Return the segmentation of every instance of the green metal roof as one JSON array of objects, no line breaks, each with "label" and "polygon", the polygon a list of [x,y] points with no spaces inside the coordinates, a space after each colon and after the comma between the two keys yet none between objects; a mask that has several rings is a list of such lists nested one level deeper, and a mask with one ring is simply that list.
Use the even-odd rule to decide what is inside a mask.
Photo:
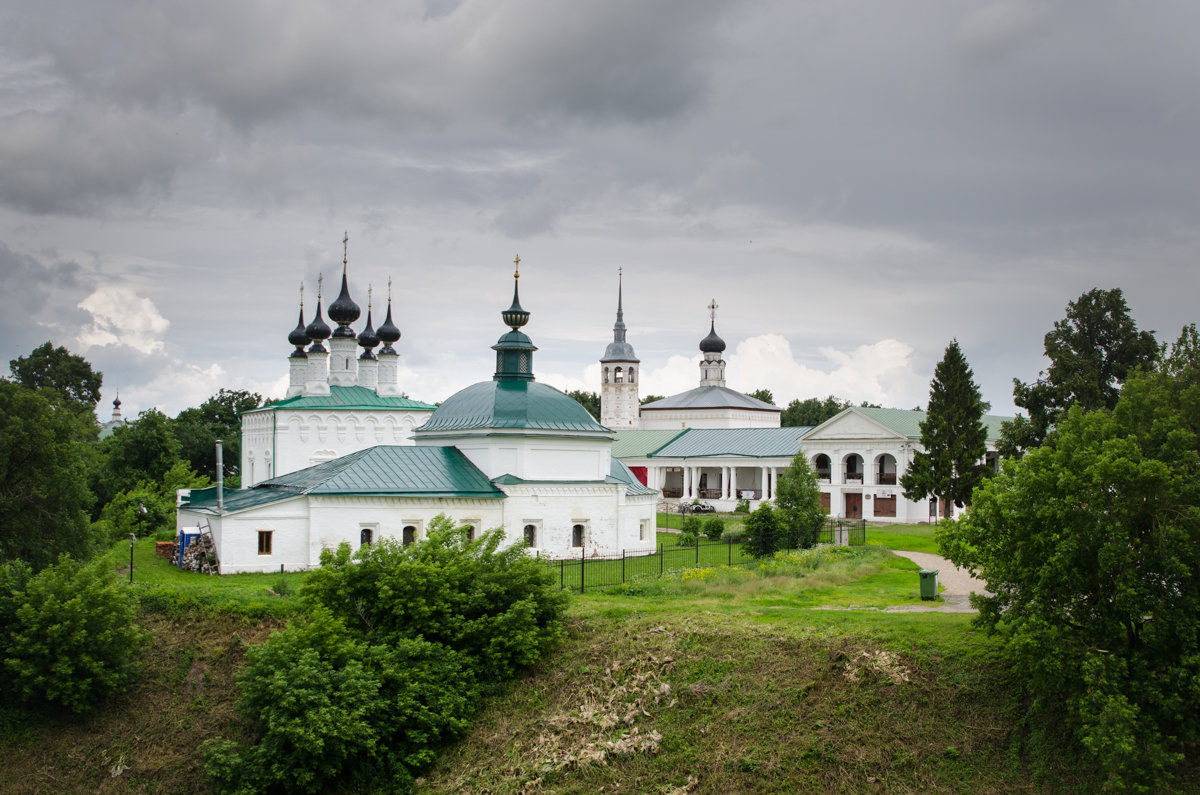
[{"label": "green metal roof", "polygon": [[245,414],[268,411],[315,409],[366,410],[395,410],[434,411],[437,407],[433,405],[403,397],[380,396],[373,390],[360,386],[330,386],[330,395],[310,396],[300,395],[244,412]]},{"label": "green metal roof", "polygon": [[527,480],[510,474],[505,474],[493,479],[493,483],[501,485],[544,484],[565,485],[582,485],[598,483],[617,484],[625,484],[627,496],[648,495],[656,494],[657,490],[643,485],[626,465],[615,458],[611,458],[610,474],[602,481]]},{"label": "green metal roof", "polygon": [[446,400],[423,425],[414,430],[417,435],[430,432],[493,429],[525,429],[582,432],[611,435],[612,431],[599,424],[581,405],[557,389],[535,381],[513,380],[494,380],[478,383],[461,390]]},{"label": "green metal roof", "polygon": [[[504,496],[462,452],[453,447],[376,446],[266,481],[246,490],[229,490],[225,491],[224,514],[301,495],[371,495],[497,499]],[[216,512],[215,488],[193,491],[182,507]]]},{"label": "green metal roof", "polygon": [[652,454],[652,458],[737,457],[760,458],[791,458],[800,450],[799,437],[807,431],[807,427],[771,428],[690,429]]},{"label": "green metal roof", "polygon": [[670,429],[668,430],[626,430],[618,431],[613,442],[611,454],[613,458],[628,459],[648,457],[686,431]]},{"label": "green metal roof", "polygon": [[[863,407],[852,407],[846,411],[854,411],[878,422],[899,435],[913,439],[920,439],[920,424],[926,417],[926,411]],[[1001,423],[1013,419],[1009,417],[986,415],[981,419],[987,431],[988,440],[993,441],[999,438]]]}]

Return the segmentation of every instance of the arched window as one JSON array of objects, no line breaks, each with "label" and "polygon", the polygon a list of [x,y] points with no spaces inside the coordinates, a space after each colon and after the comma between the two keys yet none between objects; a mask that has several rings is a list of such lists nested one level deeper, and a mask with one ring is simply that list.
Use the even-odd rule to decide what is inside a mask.
[{"label": "arched window", "polygon": [[829,456],[823,453],[816,456],[814,460],[814,466],[818,479],[823,480],[829,480],[831,473],[831,462]]},{"label": "arched window", "polygon": [[402,543],[405,545],[409,545],[415,542],[416,530],[415,526],[408,525],[403,528],[402,535]]},{"label": "arched window", "polygon": [[623,369],[619,366],[614,369],[614,383],[624,383]]},{"label": "arched window", "polygon": [[532,524],[528,524],[524,526],[524,536],[527,547],[532,548],[536,548],[536,526]]},{"label": "arched window", "polygon": [[373,540],[373,532],[371,528],[367,528],[363,527],[360,532],[360,546],[369,546]]},{"label": "arched window", "polygon": [[628,373],[627,382],[631,384],[635,383],[636,368],[630,366]]},{"label": "arched window", "polygon": [[578,548],[583,546],[584,540],[584,525],[580,524],[575,524],[572,529],[572,546]]}]

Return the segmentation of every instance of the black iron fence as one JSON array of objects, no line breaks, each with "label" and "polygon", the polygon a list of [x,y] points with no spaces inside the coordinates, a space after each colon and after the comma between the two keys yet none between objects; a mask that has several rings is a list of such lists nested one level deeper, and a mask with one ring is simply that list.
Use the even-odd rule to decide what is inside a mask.
[{"label": "black iron fence", "polygon": [[[684,545],[659,544],[654,552],[624,550],[618,554],[600,555],[581,549],[579,557],[543,561],[558,577],[561,588],[580,591],[612,587],[631,581],[662,576],[665,572],[724,565],[729,566],[754,564],[757,560],[743,549],[740,538],[730,538],[714,541],[701,539],[695,543]],[[866,522],[862,520],[846,520],[830,519],[818,535],[818,543],[834,544],[837,530],[847,530],[849,544],[853,546],[866,544]],[[793,547],[787,546],[783,550],[790,551]]]}]

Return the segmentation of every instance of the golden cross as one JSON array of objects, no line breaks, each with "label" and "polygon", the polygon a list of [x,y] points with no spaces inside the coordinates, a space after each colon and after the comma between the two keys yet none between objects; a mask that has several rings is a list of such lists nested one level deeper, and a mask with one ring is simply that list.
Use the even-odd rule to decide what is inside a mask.
[{"label": "golden cross", "polygon": [[515,279],[519,279],[519,268],[520,258],[518,253],[514,260],[515,269],[514,276]]},{"label": "golden cross", "polygon": [[319,272],[318,281],[318,301],[320,301],[322,293],[323,274]]},{"label": "golden cross", "polygon": [[344,238],[343,242],[344,246],[344,257],[343,259],[344,271],[347,264],[348,256],[348,230],[344,234]]}]

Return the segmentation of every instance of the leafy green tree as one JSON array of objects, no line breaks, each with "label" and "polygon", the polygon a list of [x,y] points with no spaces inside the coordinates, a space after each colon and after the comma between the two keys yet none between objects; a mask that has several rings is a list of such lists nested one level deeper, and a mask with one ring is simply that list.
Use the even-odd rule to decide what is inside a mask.
[{"label": "leafy green tree", "polygon": [[745,520],[744,533],[742,540],[743,549],[749,554],[756,558],[772,557],[780,547],[783,540],[777,515],[769,502],[763,502],[758,509],[750,513]]},{"label": "leafy green tree", "polygon": [[1110,787],[1170,789],[1170,771],[1200,739],[1200,558],[1200,370],[1191,359],[1196,348],[1185,343],[1158,372],[1129,379],[1112,411],[1086,411],[1076,405],[1060,420],[1053,436],[1019,460],[1007,460],[1001,474],[977,489],[971,514],[939,531],[939,549],[957,565],[968,567],[987,581],[991,596],[974,597],[982,627],[1004,630],[1009,655],[1035,698],[1034,706],[1055,725],[1064,722],[1107,775]]},{"label": "leafy green tree", "polygon": [[973,489],[984,479],[986,470],[981,461],[985,455],[987,434],[982,418],[989,405],[983,401],[970,368],[955,339],[947,347],[942,361],[936,366],[925,419],[920,423],[922,451],[916,452],[912,463],[899,482],[909,500],[922,500],[931,494],[939,497],[939,505],[947,507],[952,504],[962,507],[970,502]]},{"label": "leafy green tree", "polygon": [[821,493],[815,472],[812,468],[805,453],[801,450],[794,457],[791,463],[779,476],[775,494],[776,514],[786,548],[808,548],[814,546],[825,520],[825,512],[821,505]]},{"label": "leafy green tree", "polygon": [[648,395],[640,399],[640,404],[643,405],[665,399],[665,396],[661,395]]},{"label": "leafy green tree", "polygon": [[600,397],[597,393],[580,390],[573,390],[566,393],[566,394],[581,405],[598,421],[601,414],[601,402]]},{"label": "leafy green tree", "polygon": [[695,546],[698,542],[702,527],[702,523],[700,518],[693,515],[683,517],[681,521],[681,530],[678,541],[678,545],[683,546]]},{"label": "leafy green tree", "polygon": [[240,416],[243,412],[259,407],[264,403],[261,395],[244,390],[227,390],[223,388],[198,407],[185,409],[178,414],[172,424],[172,430],[180,445],[180,455],[197,472],[216,479],[215,442],[222,439],[224,472],[226,479],[238,477],[240,468]]},{"label": "leafy green tree", "polygon": [[793,399],[781,413],[781,425],[785,427],[793,427],[816,426],[831,418],[850,406],[849,402],[831,395],[823,399],[813,397],[805,400]]},{"label": "leafy green tree", "polygon": [[150,409],[142,412],[136,420],[115,429],[113,434],[100,442],[97,447],[99,455],[92,471],[91,486],[99,501],[100,506],[106,505],[120,492],[132,490],[141,482],[158,483],[181,459],[179,442],[173,433],[172,420],[156,409]]},{"label": "leafy green tree", "polygon": [[1158,346],[1152,331],[1140,331],[1131,317],[1121,289],[1104,290],[1095,288],[1067,304],[1065,319],[1056,322],[1044,338],[1044,354],[1050,361],[1050,367],[1030,385],[1014,379],[1014,403],[1028,411],[1028,422],[1003,430],[998,451],[1006,457],[1019,456],[1026,450],[1041,443],[1070,406],[1078,404],[1085,410],[1111,409],[1117,401],[1122,383],[1139,368],[1150,366],[1158,355]]},{"label": "leafy green tree", "polygon": [[434,761],[437,749],[464,734],[477,703],[477,687],[462,656],[438,644],[411,638],[371,639],[358,637],[320,606],[308,621],[297,621],[247,653],[248,666],[238,680],[242,695],[238,707],[258,741],[248,746],[226,740],[209,741],[203,747],[209,776],[220,792],[396,792],[411,790],[414,772]]},{"label": "leafy green tree", "polygon": [[93,502],[87,486],[87,466],[89,452],[80,430],[83,420],[67,407],[53,404],[40,392],[12,382],[0,381],[0,560],[22,559],[37,569],[44,568],[64,552],[84,559],[94,552],[94,539],[89,527],[86,511]]},{"label": "leafy green tree", "polygon": [[772,390],[761,388],[747,394],[748,396],[772,405],[775,405]]},{"label": "leafy green tree", "polygon": [[103,377],[102,373],[94,371],[85,359],[71,353],[62,346],[55,347],[48,341],[35,349],[26,357],[20,357],[10,361],[10,370],[14,381],[32,389],[51,391],[72,404],[77,413],[92,413],[99,401]]},{"label": "leafy green tree", "polygon": [[483,681],[497,684],[508,679],[517,669],[531,663],[560,638],[567,596],[552,582],[545,568],[518,546],[502,548],[503,530],[490,530],[472,541],[443,514],[431,521],[424,540],[407,546],[384,538],[352,555],[348,544],[322,554],[321,568],[310,572],[300,593],[315,604],[322,604],[353,629],[373,632],[379,637],[420,637],[468,654]]},{"label": "leafy green tree", "polygon": [[210,480],[193,472],[185,461],[179,461],[157,482],[141,481],[131,490],[120,492],[101,509],[100,518],[93,526],[98,536],[111,542],[134,534],[140,537],[150,536],[159,531],[174,530],[176,510],[176,490],[184,488],[203,488],[212,484]]},{"label": "leafy green tree", "polygon": [[7,629],[0,637],[0,678],[13,698],[30,705],[57,705],[82,713],[133,679],[136,669],[133,659],[146,640],[145,634],[134,626],[136,610],[130,594],[121,588],[107,562],[101,558],[85,564],[65,556],[36,575],[21,562],[0,565],[0,615]]}]

